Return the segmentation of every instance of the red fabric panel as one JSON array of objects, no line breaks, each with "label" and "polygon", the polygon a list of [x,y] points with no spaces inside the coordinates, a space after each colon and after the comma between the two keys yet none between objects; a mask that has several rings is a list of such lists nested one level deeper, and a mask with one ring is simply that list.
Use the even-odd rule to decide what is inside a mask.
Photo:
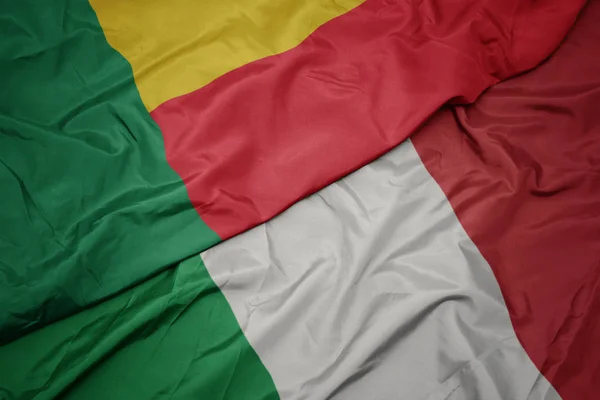
[{"label": "red fabric panel", "polygon": [[446,101],[471,102],[491,84],[525,69],[531,68],[554,49],[573,22],[583,0],[466,0],[444,1],[368,0],[356,9],[324,25],[297,47],[285,53],[254,62],[229,73],[197,91],[164,103],[151,113],[163,131],[168,161],[184,180],[193,203],[203,220],[224,239],[267,220],[299,200],[367,163],[404,140]]},{"label": "red fabric panel", "polygon": [[600,2],[595,1],[587,7],[566,41],[548,62],[532,72],[493,87],[472,106],[458,107],[441,112],[413,138],[413,142],[429,171],[443,189],[466,230],[490,264],[502,289],[517,335],[533,361],[566,400],[600,399],[600,61]]}]

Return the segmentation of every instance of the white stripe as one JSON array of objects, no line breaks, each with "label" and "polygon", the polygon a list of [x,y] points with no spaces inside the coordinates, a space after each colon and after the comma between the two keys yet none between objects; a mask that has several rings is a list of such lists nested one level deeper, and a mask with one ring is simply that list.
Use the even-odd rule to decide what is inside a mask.
[{"label": "white stripe", "polygon": [[558,395],[532,363],[517,340],[498,286],[489,266],[464,231],[442,191],[424,167],[410,142],[406,142],[389,154],[296,205],[271,221],[205,252],[202,256],[210,273],[225,295],[248,339],[273,377],[282,399],[354,399],[358,400],[419,399],[439,400],[446,399],[558,399]]}]

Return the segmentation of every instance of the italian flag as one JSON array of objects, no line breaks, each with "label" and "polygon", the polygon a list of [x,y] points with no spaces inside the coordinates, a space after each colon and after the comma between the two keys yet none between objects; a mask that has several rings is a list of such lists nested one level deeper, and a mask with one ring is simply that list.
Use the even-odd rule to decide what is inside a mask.
[{"label": "italian flag", "polygon": [[18,0],[1,0],[0,17],[0,400],[29,399],[338,400],[592,400],[600,398],[600,11],[600,1],[568,0]]}]

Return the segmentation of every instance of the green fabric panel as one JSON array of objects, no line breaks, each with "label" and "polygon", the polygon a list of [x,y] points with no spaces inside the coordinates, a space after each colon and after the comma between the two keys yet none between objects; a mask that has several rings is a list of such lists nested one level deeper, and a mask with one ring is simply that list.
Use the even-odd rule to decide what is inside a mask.
[{"label": "green fabric panel", "polygon": [[71,314],[137,283],[218,242],[220,238],[203,223],[192,206],[182,181],[166,162],[161,132],[145,109],[133,80],[131,68],[124,58],[108,45],[95,14],[86,0],[35,1],[31,0],[0,0],[0,190],[0,343],[9,341],[35,328]]},{"label": "green fabric panel", "polygon": [[235,399],[263,400],[279,398],[269,374],[245,338],[226,299],[210,277],[199,256],[195,256],[145,282],[94,307],[43,328],[0,348],[0,399],[71,399],[75,400],[188,399],[204,399],[208,400]]}]

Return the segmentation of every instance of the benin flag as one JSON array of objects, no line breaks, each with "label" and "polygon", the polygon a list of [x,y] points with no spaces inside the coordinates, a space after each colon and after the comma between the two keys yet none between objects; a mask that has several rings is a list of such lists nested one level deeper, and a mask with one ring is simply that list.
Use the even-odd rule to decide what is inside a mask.
[{"label": "benin flag", "polygon": [[[13,399],[559,399],[593,399],[599,392],[600,353],[594,339],[599,337],[600,197],[597,115],[600,28],[593,22],[600,17],[600,6],[591,3],[578,18],[583,1],[463,0],[445,2],[392,0],[165,1],[61,0],[46,2],[25,0],[3,4],[1,11],[0,184],[0,398]],[[549,62],[529,73],[497,85],[468,107],[489,86],[534,67],[554,51],[577,18],[576,27]]]}]

